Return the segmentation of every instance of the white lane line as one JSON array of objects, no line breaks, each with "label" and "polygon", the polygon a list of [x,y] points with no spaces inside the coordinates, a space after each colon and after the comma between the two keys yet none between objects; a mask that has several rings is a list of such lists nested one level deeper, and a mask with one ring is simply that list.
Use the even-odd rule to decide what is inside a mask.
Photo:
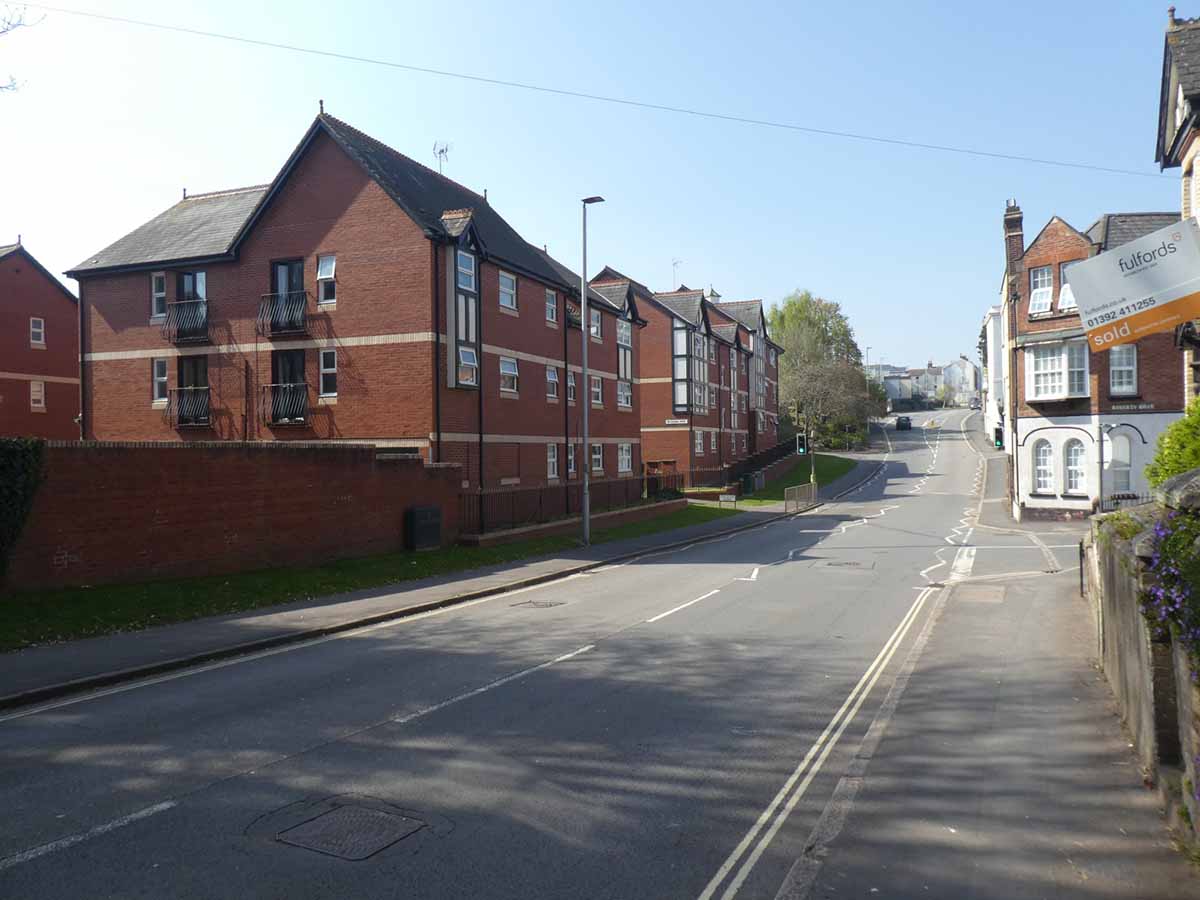
[{"label": "white lane line", "polygon": [[[895,630],[806,755],[710,881],[698,900],[710,900],[737,863],[758,837],[758,841],[723,895],[722,900],[733,897],[753,866],[801,797],[847,726],[854,717],[918,614],[926,599],[935,591],[926,587],[920,593]],[[759,836],[774,814],[775,818],[764,836]],[[803,775],[804,780],[793,790]]]},{"label": "white lane line", "polygon": [[0,859],[0,871],[25,863],[37,858],[75,845],[110,832],[177,806],[174,801],[165,801],[108,822],[83,832],[56,840]]},{"label": "white lane line", "polygon": [[759,573],[760,567],[755,567],[749,577],[739,577],[735,580],[742,581],[747,581],[752,582],[756,581]]},{"label": "white lane line", "polygon": [[522,670],[491,682],[482,686],[447,699],[404,716],[391,719],[395,724],[406,724],[463,701],[493,690],[511,682],[522,679],[559,663],[564,662],[594,649],[595,644],[589,644],[548,661]]},{"label": "white lane line", "polygon": [[719,593],[719,588],[708,593],[655,616],[646,620],[646,623],[654,623],[672,614]]}]

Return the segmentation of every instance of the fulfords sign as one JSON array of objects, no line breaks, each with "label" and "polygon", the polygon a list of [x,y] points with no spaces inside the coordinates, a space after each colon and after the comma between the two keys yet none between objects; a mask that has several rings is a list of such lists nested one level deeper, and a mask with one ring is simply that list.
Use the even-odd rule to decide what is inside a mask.
[{"label": "fulfords sign", "polygon": [[1195,218],[1190,218],[1070,267],[1065,275],[1078,305],[1081,321],[1094,349],[1100,350],[1117,345],[1131,343],[1148,334],[1172,330],[1181,323],[1200,317],[1200,229]]}]

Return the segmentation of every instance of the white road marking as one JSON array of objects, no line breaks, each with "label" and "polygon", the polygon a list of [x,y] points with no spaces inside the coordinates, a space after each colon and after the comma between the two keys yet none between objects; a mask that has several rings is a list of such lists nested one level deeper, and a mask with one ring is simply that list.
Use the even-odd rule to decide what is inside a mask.
[{"label": "white road marking", "polygon": [[752,582],[756,581],[759,573],[760,567],[755,567],[749,577],[740,577],[735,580],[742,581],[747,581]]},{"label": "white road marking", "polygon": [[[865,699],[892,657],[928,597],[935,591],[926,587],[918,596],[893,633],[806,755],[707,885],[699,900],[710,900],[741,858],[753,844],[753,848],[722,895],[722,900],[728,900],[733,897],[765,849],[801,798],[849,723],[853,720]],[[769,821],[771,825],[762,833]]]},{"label": "white road marking", "polygon": [[968,577],[972,571],[976,553],[976,548],[964,546],[959,549],[952,564],[951,572],[948,581],[958,581]]},{"label": "white road marking", "polygon": [[646,623],[654,623],[672,614],[719,593],[719,588],[699,597],[666,611],[646,620]]},{"label": "white road marking", "polygon": [[177,805],[174,801],[165,801],[118,818],[83,832],[53,841],[0,859],[0,871],[25,863],[37,858],[78,844],[173,808]]}]

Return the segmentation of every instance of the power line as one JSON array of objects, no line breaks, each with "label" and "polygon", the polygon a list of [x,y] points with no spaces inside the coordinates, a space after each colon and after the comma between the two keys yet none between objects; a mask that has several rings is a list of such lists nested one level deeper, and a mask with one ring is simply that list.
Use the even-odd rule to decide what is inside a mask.
[{"label": "power line", "polygon": [[830,129],[610,96],[408,64],[395,61],[259,39],[165,23],[59,7],[36,3],[21,3],[32,8],[85,18],[154,29],[395,69],[442,77],[573,98],[716,120],[879,144],[992,159],[1147,178],[1166,178],[1162,174],[999,152]]}]

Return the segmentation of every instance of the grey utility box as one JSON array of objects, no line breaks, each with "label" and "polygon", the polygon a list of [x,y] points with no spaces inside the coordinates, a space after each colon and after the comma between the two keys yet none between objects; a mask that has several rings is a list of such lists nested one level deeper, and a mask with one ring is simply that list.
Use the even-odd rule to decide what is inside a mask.
[{"label": "grey utility box", "polygon": [[404,543],[407,550],[421,550],[436,549],[441,546],[441,508],[437,506],[415,506],[406,508],[404,522]]}]

